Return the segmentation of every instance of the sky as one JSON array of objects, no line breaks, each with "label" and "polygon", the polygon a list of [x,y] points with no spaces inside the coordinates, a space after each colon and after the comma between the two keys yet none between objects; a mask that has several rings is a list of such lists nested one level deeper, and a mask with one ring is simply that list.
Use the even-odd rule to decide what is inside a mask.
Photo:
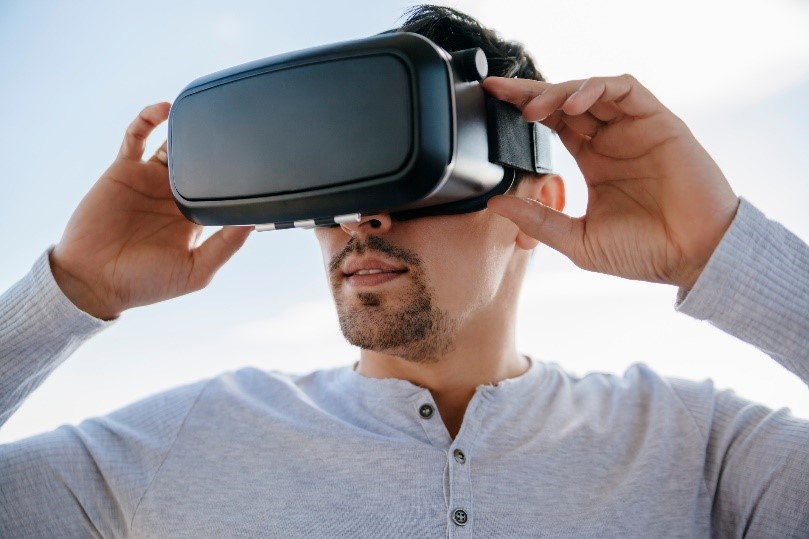
[{"label": "sky", "polygon": [[[145,104],[173,99],[189,81],[223,68],[293,50],[371,35],[395,26],[407,3],[387,1],[285,3],[228,1],[114,3],[94,0],[83,2],[7,1],[0,3],[0,58],[4,58],[0,98],[4,128],[0,133],[0,160],[3,164],[0,234],[0,289],[6,289],[26,273],[36,258],[58,239],[75,206],[115,156],[126,126]],[[613,1],[461,1],[448,4],[474,16],[510,39],[521,40],[533,54],[548,80],[557,81],[631,72],[684,120],[724,171],[735,191],[807,241],[809,237],[809,67],[809,4],[800,0],[679,0],[675,2]],[[110,328],[81,347],[24,404],[0,431],[2,443],[110,411],[158,391],[249,365],[270,370],[301,372],[353,362],[359,355],[340,335],[313,233],[293,230],[255,234],[205,291],[128,312]],[[718,387],[775,408],[787,406],[799,417],[809,418],[809,396],[803,383],[755,348],[674,310],[675,288],[582,272],[556,252],[540,246],[525,281],[517,340],[521,351],[580,375],[594,371],[621,374],[629,365],[642,361],[663,375],[699,380],[711,378]],[[572,159],[557,145],[554,158],[568,188],[568,214],[581,216],[587,203],[583,181]],[[163,126],[148,143],[147,156],[165,139]]]}]

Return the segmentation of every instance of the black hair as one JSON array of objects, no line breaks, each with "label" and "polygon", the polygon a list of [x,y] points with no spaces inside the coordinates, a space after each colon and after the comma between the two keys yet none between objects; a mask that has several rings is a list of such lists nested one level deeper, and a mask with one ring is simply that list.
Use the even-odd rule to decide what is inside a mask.
[{"label": "black hair", "polygon": [[489,66],[489,75],[505,77],[517,77],[545,81],[544,77],[536,67],[532,58],[520,42],[503,40],[494,30],[485,27],[477,20],[452,8],[432,5],[418,5],[410,8],[404,13],[405,21],[397,30],[401,32],[412,32],[426,37],[449,52],[480,47],[486,55]]},{"label": "black hair", "polygon": [[[418,5],[410,8],[404,13],[405,21],[396,31],[417,33],[429,39],[448,52],[452,52],[477,47],[481,48],[486,55],[489,67],[489,75],[504,77],[515,77],[545,81],[544,77],[534,63],[533,59],[521,42],[504,40],[493,30],[485,27],[478,21],[472,17],[449,7],[432,5]],[[517,175],[511,188],[513,190],[524,178],[533,174],[517,170]]]}]

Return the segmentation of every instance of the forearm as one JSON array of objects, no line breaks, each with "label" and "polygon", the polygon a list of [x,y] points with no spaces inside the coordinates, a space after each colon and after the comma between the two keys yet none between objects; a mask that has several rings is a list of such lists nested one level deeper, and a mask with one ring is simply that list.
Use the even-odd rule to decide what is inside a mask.
[{"label": "forearm", "polygon": [[708,321],[719,328],[759,348],[809,384],[809,246],[778,223],[768,219],[748,202],[743,200],[736,217],[690,293],[681,291],[677,308],[688,315]]},{"label": "forearm", "polygon": [[76,308],[58,287],[51,272],[46,253],[38,259],[29,273],[0,297],[0,426],[4,423],[34,389],[83,342],[110,324],[94,318]]}]

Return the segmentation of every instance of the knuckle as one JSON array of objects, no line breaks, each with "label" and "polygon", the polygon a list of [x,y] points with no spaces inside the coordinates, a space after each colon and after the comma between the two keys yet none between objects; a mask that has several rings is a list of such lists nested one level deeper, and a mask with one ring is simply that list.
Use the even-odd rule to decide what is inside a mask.
[{"label": "knuckle", "polygon": [[532,92],[525,92],[522,96],[517,102],[517,107],[522,110],[531,102],[538,97],[542,95],[540,94],[535,96]]},{"label": "knuckle", "polygon": [[151,106],[147,106],[138,114],[138,118],[136,119],[136,123],[139,121],[144,123],[151,127],[156,127],[157,124],[153,120],[149,118],[148,114],[152,108]]},{"label": "knuckle", "polygon": [[596,88],[603,87],[606,83],[606,77],[593,76],[595,77],[590,77],[582,81],[576,89],[579,91],[589,88]]}]

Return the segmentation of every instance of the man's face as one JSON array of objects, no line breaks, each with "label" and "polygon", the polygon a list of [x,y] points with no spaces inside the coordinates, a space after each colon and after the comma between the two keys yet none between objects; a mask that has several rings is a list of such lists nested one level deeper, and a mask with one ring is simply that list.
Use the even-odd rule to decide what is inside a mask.
[{"label": "man's face", "polygon": [[515,261],[517,228],[513,223],[488,211],[484,210],[463,215],[427,217],[405,221],[394,221],[386,214],[367,216],[359,223],[317,230],[316,235],[320,243],[342,331],[349,342],[364,349],[388,353],[415,360],[428,361],[451,349],[457,337],[511,306],[504,298],[516,297],[512,288],[519,285],[520,275],[515,275]]}]

